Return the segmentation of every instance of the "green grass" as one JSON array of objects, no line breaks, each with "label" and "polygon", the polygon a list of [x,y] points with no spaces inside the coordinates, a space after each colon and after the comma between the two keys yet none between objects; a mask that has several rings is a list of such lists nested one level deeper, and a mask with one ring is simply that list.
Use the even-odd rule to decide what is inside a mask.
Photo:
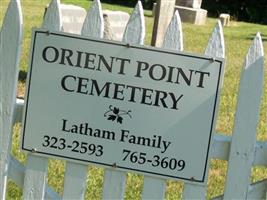
[{"label": "green grass", "polygon": [[[240,75],[246,53],[256,33],[261,32],[263,38],[264,44],[265,55],[267,55],[267,26],[260,25],[241,22],[232,22],[231,27],[224,27],[224,33],[226,49],[226,62],[224,84],[221,95],[219,113],[216,130],[224,134],[231,135],[233,130],[234,122],[234,118],[237,100]],[[25,75],[23,76],[27,71],[30,41],[31,39],[31,28],[41,26],[44,7],[50,2],[47,0],[39,0],[37,1],[23,0],[22,5],[24,25],[24,34],[22,55],[20,63],[21,77],[18,90],[18,96],[24,97],[25,79]],[[186,52],[203,53],[213,28],[216,23],[216,19],[208,18],[207,24],[203,26],[196,26],[191,24],[183,23],[184,46]],[[209,173],[208,190],[208,199],[215,196],[223,193],[224,184],[227,170],[227,162],[216,160],[211,161],[211,169]],[[103,177],[103,169],[93,167],[89,167],[87,190],[86,199],[100,199],[102,193]],[[49,163],[48,178],[48,182],[58,193],[62,194],[64,181],[64,177],[65,161],[51,160]],[[262,101],[257,139],[263,141],[267,141],[267,62],[265,62],[265,74],[264,95]],[[134,174],[127,174],[127,183],[125,199],[141,199],[141,190],[143,183],[143,176]],[[20,138],[20,126],[18,123],[14,128],[12,154],[25,165],[26,159],[26,154],[21,152],[19,148]],[[183,184],[175,181],[167,181],[166,199],[180,199]],[[145,41],[146,45],[150,45],[153,22],[151,15],[151,11],[145,11],[146,27],[147,32]],[[7,199],[21,199],[22,191],[11,181],[9,181]],[[251,179],[254,182],[267,177],[267,170],[262,167],[253,167]],[[133,9],[126,7],[116,5],[102,4],[102,9],[119,10],[131,13]],[[74,3],[83,7],[88,10],[91,1],[82,0],[78,1],[70,0],[62,0],[63,3]],[[9,1],[0,1],[0,25],[2,22],[7,5]]]}]

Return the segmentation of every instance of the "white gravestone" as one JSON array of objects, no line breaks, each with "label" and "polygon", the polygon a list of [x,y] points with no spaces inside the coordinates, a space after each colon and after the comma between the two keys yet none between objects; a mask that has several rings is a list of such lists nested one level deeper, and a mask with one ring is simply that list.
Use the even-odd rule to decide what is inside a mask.
[{"label": "white gravestone", "polygon": [[176,5],[187,7],[198,9],[202,7],[201,6],[202,0],[176,0]]},{"label": "white gravestone", "polygon": [[[105,27],[104,37],[107,39],[120,41],[122,40],[123,34],[130,16],[127,12],[117,11],[103,10],[103,12]],[[87,13],[85,9],[81,7],[73,5],[68,4],[60,4],[61,13],[62,17],[62,30],[69,33],[80,34]]]},{"label": "white gravestone", "polygon": [[181,18],[182,23],[183,22],[187,22],[192,23],[198,25],[204,25],[206,22],[207,14],[207,10],[201,9],[201,6],[202,0],[176,0],[176,3],[175,10],[178,10]]},{"label": "white gravestone", "polygon": [[156,5],[155,12],[153,30],[152,40],[151,42],[152,46],[161,47],[163,42],[164,36],[167,28],[170,22],[173,15],[174,8],[175,4],[175,0],[158,0],[157,3],[157,7]]},{"label": "white gravestone", "polygon": [[117,11],[103,10],[103,14],[105,23],[105,30],[109,30],[104,33],[106,33],[105,38],[114,40],[121,41],[123,36],[123,34],[130,16],[128,13],[120,11]]},{"label": "white gravestone", "polygon": [[221,13],[223,14],[220,14],[219,18],[223,26],[230,26],[230,15],[225,13]]},{"label": "white gravestone", "polygon": [[84,20],[86,16],[86,11],[85,9],[78,6],[72,5],[60,4],[61,13],[62,15],[62,19],[63,31],[66,32],[77,34],[80,34],[83,24]]}]

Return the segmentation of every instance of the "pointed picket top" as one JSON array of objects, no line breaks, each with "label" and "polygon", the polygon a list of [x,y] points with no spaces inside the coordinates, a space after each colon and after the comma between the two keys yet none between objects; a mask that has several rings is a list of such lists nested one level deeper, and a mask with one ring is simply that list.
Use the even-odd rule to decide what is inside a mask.
[{"label": "pointed picket top", "polygon": [[[87,176],[87,172],[88,166],[86,165],[78,164],[70,162],[67,162],[66,167],[64,183],[63,199],[84,199],[85,194],[86,190]],[[94,0],[88,12],[84,21],[83,26],[81,31],[81,35],[88,36],[90,36],[98,38],[102,38],[104,34],[104,21],[102,11],[101,4],[99,0]]]},{"label": "pointed picket top", "polygon": [[81,35],[90,36],[95,37],[102,38],[104,33],[104,22],[101,4],[99,0],[94,0],[94,1],[91,6],[84,21],[83,26],[81,31]]},{"label": "pointed picket top", "polygon": [[183,51],[183,40],[182,25],[180,17],[178,10],[176,10],[168,27],[165,35],[162,47],[165,48],[172,49],[176,50]]},{"label": "pointed picket top", "polygon": [[45,14],[44,20],[43,21],[42,28],[47,29],[50,31],[60,31],[62,28],[61,12],[60,5],[60,1],[58,0],[52,0],[52,1],[49,5]]},{"label": "pointed picket top", "polygon": [[263,60],[264,52],[263,45],[260,33],[257,33],[254,39],[252,44],[249,49],[245,59],[244,68],[246,69],[259,59],[262,58]]},{"label": "pointed picket top", "polygon": [[258,121],[260,112],[261,98],[263,94],[264,76],[264,57],[262,41],[259,33],[258,33],[249,49],[245,59],[244,66],[240,81],[239,92],[236,112],[232,139],[231,143],[229,161],[225,189],[224,199],[247,199],[247,196],[249,188],[251,172],[251,168],[254,160]]},{"label": "pointed picket top", "polygon": [[[25,174],[23,192],[23,198],[29,200],[40,199],[44,199],[45,194],[45,190],[44,190],[46,183],[47,176],[48,160],[47,158],[35,156],[34,154],[28,154]],[[62,29],[61,11],[60,6],[60,1],[58,0],[52,0],[48,7],[43,21],[42,28],[46,29],[48,31],[61,31]]]},{"label": "pointed picket top", "polygon": [[20,53],[22,38],[22,14],[20,2],[19,0],[10,1],[3,23],[2,28],[0,34],[0,199],[5,199],[5,195],[7,183],[8,165],[8,160],[10,149],[10,144],[12,133],[12,128],[13,114],[15,105],[17,84],[18,80],[19,64]]},{"label": "pointed picket top", "polygon": [[133,44],[142,44],[144,43],[145,31],[145,26],[144,13],[141,1],[138,1],[137,5],[136,5],[134,10],[129,20],[125,29],[125,30],[122,41],[125,42],[127,41],[128,43]]},{"label": "pointed picket top", "polygon": [[[205,55],[208,56],[222,58],[226,57],[225,56],[225,49],[223,33],[222,26],[220,21],[218,21],[217,25],[216,25],[210,38],[207,46],[205,51]],[[206,190],[206,186],[202,185],[193,184],[187,183],[186,182],[184,186],[183,199],[197,199],[197,198],[201,199],[205,199]]]},{"label": "pointed picket top", "polygon": [[214,57],[225,58],[225,46],[223,32],[222,26],[220,20],[218,20],[217,25],[216,25],[210,38],[207,46],[205,51],[205,55]]},{"label": "pointed picket top", "polygon": [[[103,189],[102,198],[103,199],[123,199],[125,189],[126,185],[126,173],[124,172],[118,171],[111,169],[105,169]],[[135,44],[143,44],[144,36],[145,35],[144,20],[142,5],[140,1],[139,1],[136,6],[134,11],[129,20],[123,37],[123,41],[126,43]]]}]

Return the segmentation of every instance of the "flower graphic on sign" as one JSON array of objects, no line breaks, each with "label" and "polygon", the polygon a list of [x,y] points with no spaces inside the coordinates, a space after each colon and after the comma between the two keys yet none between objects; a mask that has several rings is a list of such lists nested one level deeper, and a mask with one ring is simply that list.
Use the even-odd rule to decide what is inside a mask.
[{"label": "flower graphic on sign", "polygon": [[110,104],[109,109],[106,113],[105,111],[104,117],[107,117],[107,120],[112,120],[110,121],[116,122],[122,124],[123,118],[123,117],[121,116],[126,115],[131,118],[132,118],[131,113],[130,115],[131,111],[132,110],[124,111],[126,110],[121,110],[117,107],[111,105]]}]

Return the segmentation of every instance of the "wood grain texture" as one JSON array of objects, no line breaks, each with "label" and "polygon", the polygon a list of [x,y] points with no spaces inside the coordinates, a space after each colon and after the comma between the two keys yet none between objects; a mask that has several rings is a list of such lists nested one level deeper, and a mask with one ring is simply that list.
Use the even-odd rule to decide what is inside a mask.
[{"label": "wood grain texture", "polygon": [[213,140],[211,146],[211,158],[216,159],[224,160],[228,160],[229,158],[230,149],[231,137],[229,136],[224,135],[220,134],[216,134],[213,136]]},{"label": "wood grain texture", "polygon": [[60,194],[56,193],[52,188],[50,188],[47,184],[45,190],[45,195],[44,199],[47,200],[59,200],[63,199],[58,195]]},{"label": "wood grain texture", "polygon": [[10,159],[9,163],[8,178],[12,179],[18,186],[22,188],[24,183],[25,169],[24,165],[23,165],[18,161],[11,155],[10,154],[9,161]]},{"label": "wood grain texture", "polygon": [[141,46],[144,42],[145,34],[145,26],[144,13],[141,1],[138,1],[137,5],[136,5],[134,10],[131,16],[130,17],[128,22],[126,26],[122,41],[131,44],[141,44]]},{"label": "wood grain texture", "polygon": [[[267,181],[266,179],[261,181],[251,184],[253,185],[249,185],[248,196],[247,194],[247,199],[266,199],[266,191],[267,185]],[[224,196],[225,195],[222,195],[212,198],[212,200],[223,200]]]},{"label": "wood grain texture", "polygon": [[45,14],[42,26],[42,28],[52,31],[60,31],[62,28],[61,12],[60,7],[60,0],[52,0],[52,1],[49,5]]},{"label": "wood grain texture", "polygon": [[22,36],[22,14],[20,2],[19,0],[15,0],[10,2],[5,16],[0,34],[0,100],[0,164],[0,199],[5,199],[8,169],[9,154],[10,150],[12,134],[13,123],[13,116],[16,98],[17,83],[18,81],[19,63],[21,46]]},{"label": "wood grain texture", "polygon": [[178,10],[176,10],[168,27],[165,35],[163,43],[162,48],[175,49],[173,50],[183,51],[183,38],[182,25],[180,17]]},{"label": "wood grain texture", "polygon": [[44,199],[45,194],[45,190],[47,171],[47,159],[45,158],[37,157],[31,154],[29,154],[27,158],[27,164],[25,172],[24,186],[23,193],[23,199],[28,200]]},{"label": "wood grain texture", "polygon": [[12,124],[14,124],[18,122],[21,122],[22,120],[22,116],[24,104],[24,100],[22,99],[18,99],[17,97],[15,104],[14,112],[12,122],[13,120]]},{"label": "wood grain texture", "polygon": [[223,29],[220,20],[218,20],[217,24],[214,29],[212,34],[208,42],[208,44],[205,50],[205,53],[203,53],[207,56],[222,58],[225,58],[225,45],[223,33]]},{"label": "wood grain texture", "polygon": [[[205,55],[207,56],[223,58],[225,57],[225,49],[223,32],[222,28],[221,23],[219,20],[216,25],[209,40],[205,51]],[[206,186],[204,185],[202,186],[188,183],[184,183],[184,188],[183,199],[193,199],[197,198],[201,199],[205,199],[206,191]],[[207,177],[209,167],[207,167],[206,171],[206,175]],[[216,114],[217,112],[219,103],[217,103],[216,110]],[[215,117],[215,123],[216,121],[216,115]],[[215,127],[213,127],[214,131]]]},{"label": "wood grain texture", "polygon": [[[23,192],[23,198],[26,200],[44,199],[45,195],[46,180],[48,163],[48,159],[43,157],[38,157],[33,154],[29,153],[28,156],[26,168],[24,185]],[[61,17],[60,12],[60,4],[59,0],[53,0],[50,4],[47,10],[43,23],[42,28],[44,28],[48,30],[49,31],[60,31],[62,27]]]},{"label": "wood grain texture", "polygon": [[151,42],[152,46],[161,47],[163,43],[164,37],[164,35],[173,15],[175,3],[175,0],[164,0],[160,1],[157,1],[157,4],[154,15],[154,22],[153,27],[152,38]]},{"label": "wood grain texture", "polygon": [[[134,11],[131,16],[127,24],[124,34],[123,38],[123,42],[133,44],[143,44],[145,35],[145,33],[144,18],[142,5],[140,1],[139,0],[137,4],[135,7]],[[126,174],[127,173],[113,170],[106,169],[104,177],[104,182],[102,198],[105,199],[123,199],[125,189],[126,179]]]},{"label": "wood grain texture", "polygon": [[263,142],[259,141],[256,143],[255,150],[255,154],[253,162],[253,165],[258,165],[267,167],[267,142]]},{"label": "wood grain texture", "polygon": [[203,186],[204,185],[199,185],[191,183],[188,183],[184,184],[184,190],[182,195],[182,199],[188,200],[197,199],[202,200],[206,199],[205,194],[206,196],[206,189],[207,189],[205,185]]},{"label": "wood grain texture", "polygon": [[104,33],[104,23],[102,10],[100,1],[98,0],[94,0],[94,1],[91,7],[88,12],[86,17],[81,31],[81,35],[89,36],[93,37],[102,38]]},{"label": "wood grain texture", "polygon": [[[172,18],[172,19],[167,29],[162,47],[166,49],[171,49],[181,51],[183,50],[183,42],[182,27],[180,17],[178,11],[176,11]],[[144,179],[144,185],[142,194],[142,198],[145,199],[164,199],[165,193],[166,184],[166,180],[157,178],[149,177],[145,176]]]},{"label": "wood grain texture", "polygon": [[105,200],[115,199],[118,200],[123,199],[124,194],[125,190],[126,182],[126,174],[125,172],[115,171],[117,170],[106,169],[105,172],[104,177],[104,181],[102,199]]},{"label": "wood grain texture", "polygon": [[84,199],[84,197],[86,189],[87,171],[88,167],[85,165],[68,162],[67,162],[64,180],[64,186],[63,199]]},{"label": "wood grain texture", "polygon": [[[87,176],[88,166],[86,165],[73,163],[71,162],[67,162],[66,167],[64,183],[64,186],[63,199],[84,199],[84,195],[86,190]],[[101,5],[99,0],[95,0],[92,4],[92,5],[88,12],[82,28],[81,35],[85,36],[89,36],[98,38],[102,38],[103,36],[104,28],[103,13],[102,15]]]},{"label": "wood grain texture", "polygon": [[[16,184],[18,186],[21,188],[23,188],[24,182],[25,173],[26,169],[24,165],[22,164],[11,155],[10,155],[9,159],[10,159],[9,163],[8,178],[12,179]],[[45,199],[61,199],[59,195],[51,188],[47,185],[46,184],[45,191]]]},{"label": "wood grain texture", "polygon": [[240,82],[238,100],[231,146],[230,153],[224,198],[225,199],[233,198],[238,199],[247,199],[249,190],[251,170],[254,158],[256,142],[257,125],[259,116],[260,104],[262,95],[263,87],[264,66],[263,47],[260,34],[257,34],[246,56],[243,70]]},{"label": "wood grain texture", "polygon": [[248,195],[248,199],[266,199],[266,191],[267,185],[267,181],[266,179],[252,184],[249,186]]}]

